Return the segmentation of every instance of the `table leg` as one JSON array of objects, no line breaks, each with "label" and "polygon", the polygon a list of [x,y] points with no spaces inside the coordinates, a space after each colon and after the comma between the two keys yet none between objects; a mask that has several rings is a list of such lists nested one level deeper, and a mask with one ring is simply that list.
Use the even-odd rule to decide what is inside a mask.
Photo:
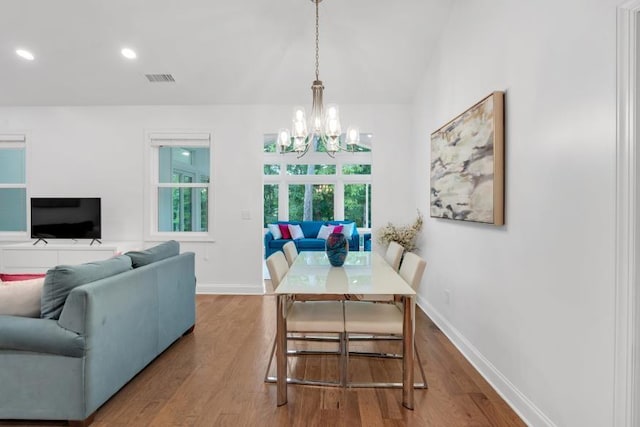
[{"label": "table leg", "polygon": [[280,406],[287,404],[287,360],[286,318],[284,317],[287,295],[277,295],[277,311],[276,316],[277,320],[276,343],[276,357],[277,379],[277,405]]},{"label": "table leg", "polygon": [[404,314],[403,319],[403,402],[403,406],[409,409],[414,410],[414,335],[413,331],[414,325],[413,319],[414,313],[414,298],[407,296],[403,296],[403,303]]}]

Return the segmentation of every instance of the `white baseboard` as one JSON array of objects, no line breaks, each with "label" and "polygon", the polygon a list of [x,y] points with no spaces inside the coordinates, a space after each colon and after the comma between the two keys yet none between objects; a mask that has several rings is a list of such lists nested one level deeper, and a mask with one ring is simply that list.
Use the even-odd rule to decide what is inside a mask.
[{"label": "white baseboard", "polygon": [[263,285],[245,285],[205,284],[196,284],[196,294],[214,294],[237,295],[264,295],[264,289]]},{"label": "white baseboard", "polygon": [[444,317],[431,305],[423,297],[419,296],[417,302],[418,306],[426,313],[454,345],[482,376],[520,417],[528,426],[538,426],[557,427],[554,423],[532,402],[511,383],[489,360],[484,357],[476,347],[470,342]]}]

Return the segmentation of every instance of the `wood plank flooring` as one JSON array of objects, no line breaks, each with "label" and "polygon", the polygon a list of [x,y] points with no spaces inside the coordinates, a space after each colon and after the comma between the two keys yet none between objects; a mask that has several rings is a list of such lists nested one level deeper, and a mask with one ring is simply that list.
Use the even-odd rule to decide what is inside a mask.
[{"label": "wood plank flooring", "polygon": [[[262,382],[275,332],[275,301],[273,296],[223,296],[197,295],[197,324],[193,333],[180,339],[126,385],[97,411],[93,426],[333,426],[364,426],[368,427],[409,426],[525,426],[521,420],[422,312],[417,309],[416,330],[416,345],[421,355],[429,386],[429,390],[415,390],[415,411],[405,410],[401,404],[401,389],[354,389],[334,387],[288,386],[288,405],[276,407],[276,386]],[[401,381],[400,361],[366,358],[350,358],[350,378]],[[296,375],[311,378],[327,375],[337,377],[337,359],[310,356],[291,360],[290,369]],[[65,422],[1,421],[0,425],[31,426],[65,426]]]}]

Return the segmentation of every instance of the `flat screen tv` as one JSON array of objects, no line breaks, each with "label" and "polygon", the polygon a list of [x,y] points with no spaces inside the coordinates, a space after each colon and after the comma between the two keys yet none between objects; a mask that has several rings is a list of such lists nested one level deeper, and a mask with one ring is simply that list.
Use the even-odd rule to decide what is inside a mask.
[{"label": "flat screen tv", "polygon": [[101,239],[101,198],[64,198],[42,197],[40,198],[31,198],[31,237],[44,240],[49,239],[91,239],[96,240]]}]

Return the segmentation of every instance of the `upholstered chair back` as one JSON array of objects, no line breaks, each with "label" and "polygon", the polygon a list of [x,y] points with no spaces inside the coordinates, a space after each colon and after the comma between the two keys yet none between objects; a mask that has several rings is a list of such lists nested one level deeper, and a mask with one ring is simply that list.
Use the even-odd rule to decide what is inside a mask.
[{"label": "upholstered chair back", "polygon": [[397,272],[399,269],[404,249],[401,245],[396,242],[391,241],[388,247],[384,257],[388,264],[392,266],[393,269]]},{"label": "upholstered chair back", "polygon": [[298,251],[296,247],[294,242],[287,242],[283,247],[284,254],[289,266],[290,267],[298,256]]},{"label": "upholstered chair back", "polygon": [[402,278],[417,292],[421,282],[426,266],[426,261],[414,253],[409,252],[404,255],[404,257],[399,273]]},{"label": "upholstered chair back", "polygon": [[279,251],[274,253],[267,258],[266,263],[270,276],[272,285],[274,290],[276,289],[288,271],[289,270],[289,266],[285,257],[282,252]]}]

